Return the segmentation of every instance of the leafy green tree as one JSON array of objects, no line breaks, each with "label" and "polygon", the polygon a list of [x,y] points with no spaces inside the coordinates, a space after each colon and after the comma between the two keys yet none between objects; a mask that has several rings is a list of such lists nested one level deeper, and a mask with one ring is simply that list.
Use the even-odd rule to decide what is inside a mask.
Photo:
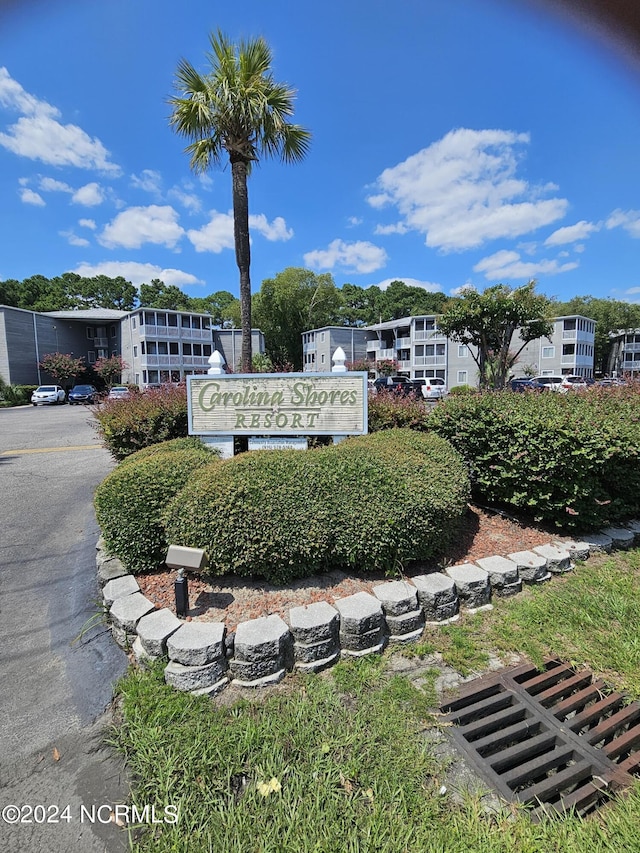
[{"label": "leafy green tree", "polygon": [[116,381],[120,381],[122,372],[128,368],[128,364],[123,360],[121,356],[115,355],[110,357],[97,359],[93,367],[95,372],[105,383],[110,388]]},{"label": "leafy green tree", "polygon": [[153,279],[150,284],[145,283],[141,284],[139,291],[139,298],[140,306],[164,310],[168,310],[183,311],[192,310],[192,302],[191,298],[175,285],[167,285],[162,281],[158,279]]},{"label": "leafy green tree", "polygon": [[236,328],[240,326],[240,301],[228,291],[218,291],[205,297],[192,297],[190,301],[192,311],[210,314],[213,325],[220,328]]},{"label": "leafy green tree", "polygon": [[20,299],[20,282],[16,280],[10,279],[5,281],[0,281],[0,305],[4,305],[12,307],[18,307]]},{"label": "leafy green tree", "polygon": [[379,321],[382,310],[382,292],[376,285],[364,288],[346,282],[341,289],[342,305],[340,310],[341,324],[358,327],[370,325]]},{"label": "leafy green tree", "polygon": [[383,321],[399,319],[405,317],[426,314],[440,314],[448,298],[441,292],[430,292],[421,287],[407,285],[401,281],[397,280],[390,283],[382,293],[379,303],[380,313]]},{"label": "leafy green tree", "polygon": [[[467,346],[478,367],[480,388],[503,388],[510,369],[527,343],[535,339],[551,335],[553,327],[548,319],[550,304],[546,296],[535,294],[535,282],[531,281],[525,285],[516,289],[500,284],[487,288],[482,294],[468,288],[460,298],[450,302],[439,320],[440,329],[451,339]],[[510,346],[517,331],[518,334],[517,348],[512,351]]]},{"label": "leafy green tree", "polygon": [[594,368],[596,373],[605,373],[608,368],[608,363],[611,346],[611,334],[623,330],[640,328],[640,305],[612,299],[597,298],[590,296],[578,296],[565,303],[555,303],[552,309],[560,315],[567,315],[578,314],[596,321],[594,347]]},{"label": "leafy green tree", "polygon": [[304,158],[310,142],[310,131],[288,121],[293,112],[294,90],[284,84],[276,83],[272,75],[272,54],[267,42],[261,37],[233,45],[222,32],[210,35],[211,52],[207,55],[209,70],[202,75],[184,58],[178,65],[175,87],[177,94],[169,100],[173,110],[169,122],[178,134],[191,140],[185,151],[190,155],[190,167],[197,173],[204,173],[212,166],[221,166],[225,154],[231,165],[236,262],[239,270],[242,338],[242,370],[250,373],[252,358],[250,257],[248,179],[252,166],[263,157],[279,156],[284,162],[297,162]]},{"label": "leafy green tree", "polygon": [[85,366],[83,357],[74,358],[72,355],[55,352],[44,355],[40,361],[39,366],[52,376],[56,381],[62,385],[84,372]]},{"label": "leafy green tree", "polygon": [[103,275],[80,279],[78,295],[82,301],[82,308],[105,308],[130,311],[136,306],[138,293],[136,287],[121,276],[113,278]]},{"label": "leafy green tree", "polygon": [[317,274],[303,268],[289,267],[271,279],[264,279],[259,293],[254,296],[254,315],[257,325],[264,333],[266,351],[275,363],[291,362],[296,370],[302,368],[302,331],[327,325],[341,324],[340,311],[342,303],[340,293],[329,273]]}]

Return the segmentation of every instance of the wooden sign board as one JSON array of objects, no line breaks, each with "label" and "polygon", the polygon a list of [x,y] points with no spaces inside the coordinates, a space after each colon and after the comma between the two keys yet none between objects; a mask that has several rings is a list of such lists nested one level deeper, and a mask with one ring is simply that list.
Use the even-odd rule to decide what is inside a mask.
[{"label": "wooden sign board", "polygon": [[341,436],[367,433],[367,374],[363,372],[307,373],[196,375],[187,377],[189,435],[330,435]]}]

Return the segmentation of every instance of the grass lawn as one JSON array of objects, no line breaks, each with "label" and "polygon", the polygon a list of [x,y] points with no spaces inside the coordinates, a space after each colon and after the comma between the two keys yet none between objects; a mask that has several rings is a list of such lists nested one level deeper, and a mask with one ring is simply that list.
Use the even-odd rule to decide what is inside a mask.
[{"label": "grass lawn", "polygon": [[[181,694],[163,685],[161,666],[149,672],[132,670],[118,687],[121,718],[112,741],[125,752],[135,785],[133,801],[138,807],[154,804],[159,815],[166,804],[180,806],[179,822],[146,827],[132,841],[132,850],[153,853],[325,853],[586,853],[640,851],[640,783],[591,818],[570,817],[533,824],[524,811],[509,806],[496,813],[486,813],[477,797],[453,798],[449,792],[440,794],[446,770],[430,739],[438,719],[430,714],[439,704],[433,685],[439,671],[426,669],[418,686],[389,666],[392,653],[342,663],[321,675],[288,677],[280,687],[234,703]],[[483,667],[490,653],[524,653],[538,663],[549,653],[587,666],[635,698],[640,698],[640,550],[593,557],[574,572],[508,600],[497,600],[494,611],[463,618],[458,624],[426,631],[420,643],[402,650],[403,655],[419,658],[437,652],[463,674]]]}]

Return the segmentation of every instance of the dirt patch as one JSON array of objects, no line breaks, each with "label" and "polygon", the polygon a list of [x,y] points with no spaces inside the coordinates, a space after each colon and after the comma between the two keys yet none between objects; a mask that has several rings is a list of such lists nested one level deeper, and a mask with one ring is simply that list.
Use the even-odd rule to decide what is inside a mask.
[{"label": "dirt patch", "polygon": [[[229,575],[216,577],[189,575],[189,619],[201,621],[224,621],[229,631],[234,631],[239,622],[274,614],[285,618],[290,608],[322,601],[333,604],[335,600],[362,591],[371,592],[374,586],[390,579],[383,574],[363,574],[335,571],[298,580],[285,587],[276,586],[258,579],[247,579]],[[555,536],[550,530],[475,506],[469,506],[456,544],[445,556],[440,565],[417,566],[406,573],[407,578],[446,566],[496,555],[504,555],[548,543]],[[167,569],[136,576],[143,594],[157,606],[175,610],[174,582],[178,573]]]}]

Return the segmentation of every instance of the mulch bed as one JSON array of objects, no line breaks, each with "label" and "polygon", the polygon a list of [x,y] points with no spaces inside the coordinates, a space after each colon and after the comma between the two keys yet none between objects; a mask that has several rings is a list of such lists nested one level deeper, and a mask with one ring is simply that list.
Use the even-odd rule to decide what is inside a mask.
[{"label": "mulch bed", "polygon": [[[291,607],[326,601],[332,604],[338,599],[362,591],[371,592],[373,586],[390,579],[382,573],[361,575],[335,571],[298,580],[285,587],[278,587],[260,580],[251,580],[228,575],[216,577],[188,575],[190,608],[188,620],[209,621],[224,621],[231,632],[240,622],[278,613],[283,619]],[[447,553],[442,565],[452,565],[495,555],[505,556],[509,553],[532,548],[549,542],[559,534],[548,528],[521,521],[512,516],[470,505],[456,546]],[[165,569],[136,576],[144,595],[158,607],[175,610],[174,582],[177,576],[177,571]],[[435,568],[423,566],[407,573],[407,578]]]}]

